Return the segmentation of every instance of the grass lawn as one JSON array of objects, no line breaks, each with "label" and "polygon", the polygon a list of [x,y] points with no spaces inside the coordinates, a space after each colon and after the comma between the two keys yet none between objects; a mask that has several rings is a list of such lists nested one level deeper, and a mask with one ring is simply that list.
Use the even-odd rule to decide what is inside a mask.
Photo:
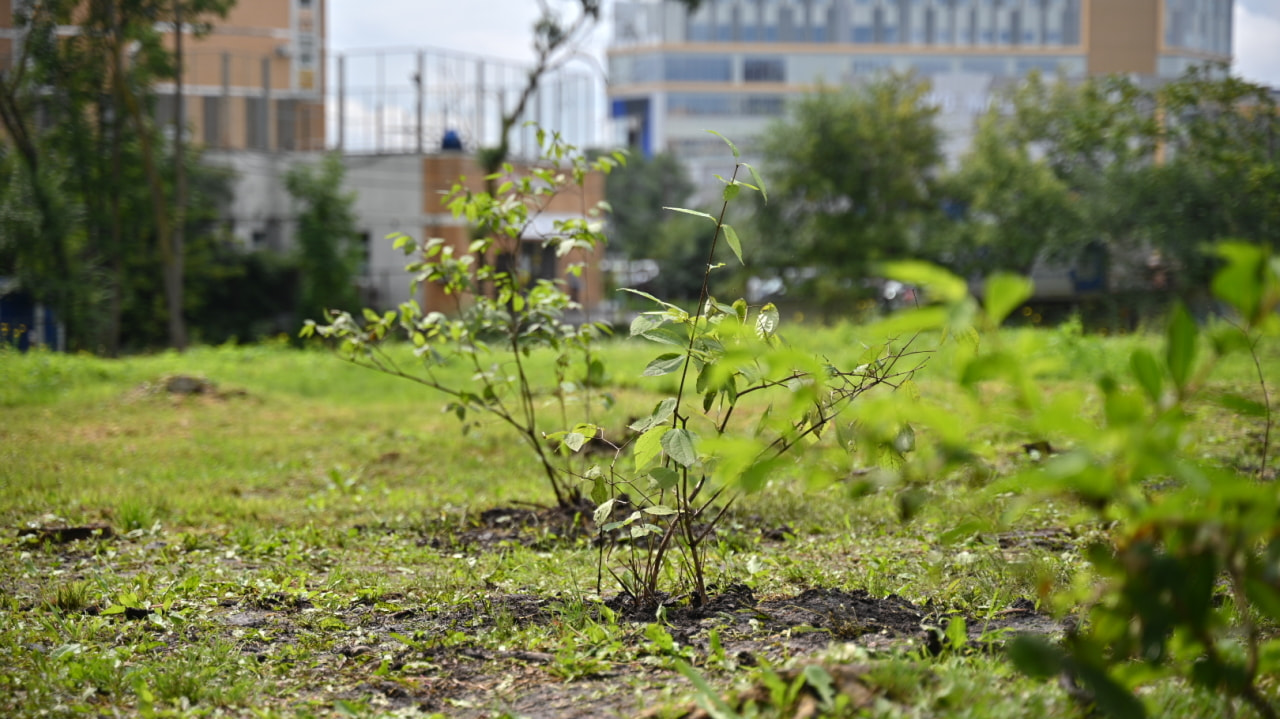
[{"label": "grass lawn", "polygon": [[[344,363],[327,352],[256,346],[206,348],[120,360],[0,351],[0,651],[0,716],[659,716],[1074,717],[1087,712],[1059,683],[1020,676],[1000,649],[1011,632],[1060,633],[1062,615],[1042,600],[1054,589],[1089,578],[1081,547],[1106,536],[1104,527],[1084,521],[1078,507],[1045,501],[1008,511],[1018,497],[984,491],[989,476],[932,477],[921,512],[902,522],[893,491],[854,492],[857,483],[786,474],[733,506],[708,555],[716,599],[709,608],[636,618],[617,601],[618,586],[598,571],[599,546],[540,518],[537,506],[551,501],[541,471],[512,433],[491,423],[463,435],[440,395]],[[1007,331],[1027,360],[1045,362],[1044,382],[1090,394],[1100,373],[1123,374],[1133,347],[1158,343],[1148,336],[1100,338],[1049,330]],[[570,406],[567,425],[584,417],[618,433],[634,415],[646,413],[675,380],[639,377],[655,347],[618,340],[603,347],[609,378],[589,403]],[[1227,465],[1255,464],[1260,424],[1206,406],[1197,410],[1198,450]],[[1158,717],[1231,716],[1224,700],[1166,679],[1151,683],[1144,698]],[[1004,474],[1031,462],[1021,445],[1036,438],[975,426],[974,437]],[[794,343],[842,363],[860,353],[858,327],[799,332]],[[1234,357],[1214,375],[1218,384],[1261,399],[1251,363]],[[917,379],[920,393],[948,392],[950,347],[941,349]],[[188,395],[165,392],[162,380],[175,374],[208,378],[217,391]],[[1267,344],[1261,353],[1268,378],[1280,377],[1280,346]],[[809,665],[821,665],[832,684],[801,689]],[[550,377],[548,357],[533,356],[534,371]],[[992,529],[956,533],[969,519]],[[742,699],[718,704],[722,692]]]}]

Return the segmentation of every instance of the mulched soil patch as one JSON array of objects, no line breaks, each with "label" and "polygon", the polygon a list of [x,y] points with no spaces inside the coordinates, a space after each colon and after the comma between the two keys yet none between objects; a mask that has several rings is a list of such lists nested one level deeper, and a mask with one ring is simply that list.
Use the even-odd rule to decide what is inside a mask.
[{"label": "mulched soil patch", "polygon": [[116,535],[111,526],[100,523],[81,526],[55,526],[23,527],[18,530],[18,537],[34,537],[39,541],[46,541],[58,544],[63,544],[76,541],[94,539],[109,539]]},{"label": "mulched soil patch", "polygon": [[438,523],[425,527],[418,544],[444,550],[460,549],[493,550],[514,544],[536,548],[545,548],[594,536],[591,519],[594,506],[585,501],[572,506],[510,506],[487,509],[468,518],[461,528],[455,523]]},{"label": "mulched soil patch", "polygon": [[1000,548],[1005,550],[1034,548],[1048,551],[1057,552],[1065,551],[1074,547],[1078,540],[1077,535],[1070,529],[1055,527],[1026,530],[1012,530],[995,535],[995,541]]},{"label": "mulched soil patch", "polygon": [[126,399],[137,400],[151,397],[166,396],[178,401],[188,397],[198,397],[211,400],[223,400],[249,397],[248,392],[242,389],[220,389],[216,383],[206,378],[187,375],[167,375],[152,381],[142,383],[129,392]]},{"label": "mulched soil patch", "polygon": [[[529,594],[492,595],[470,603],[442,608],[423,607],[388,613],[360,603],[336,615],[359,639],[338,644],[326,661],[333,672],[354,671],[365,678],[358,690],[387,708],[445,712],[452,716],[489,716],[495,708],[526,717],[578,717],[641,713],[633,687],[652,691],[681,678],[643,658],[611,662],[605,670],[567,682],[553,671],[559,658],[546,652],[512,647],[498,649],[473,646],[465,639],[457,645],[405,645],[404,637],[440,638],[455,633],[468,636],[506,622],[523,625],[566,621],[570,599]],[[716,630],[725,655],[743,666],[753,666],[763,657],[776,667],[789,658],[813,655],[835,644],[854,644],[878,653],[917,649],[941,651],[939,633],[928,630],[928,625],[945,625],[946,619],[899,597],[876,598],[861,590],[813,588],[791,597],[757,599],[747,586],[735,585],[720,591],[706,607],[674,606],[667,608],[662,625],[680,647],[693,647],[695,657],[710,654],[708,632]],[[221,621],[230,628],[257,627],[285,642],[294,641],[302,615],[284,608],[270,612],[259,600],[230,609]],[[1059,632],[1058,622],[1037,612],[1024,600],[986,620],[969,618],[967,623],[974,642],[993,630],[1042,633]],[[614,598],[603,605],[614,606],[624,642],[642,648],[648,644],[642,628],[655,620],[654,614],[632,615],[627,598]],[[876,692],[860,679],[865,668],[839,665],[824,667],[857,703],[875,700]],[[369,671],[383,662],[397,679],[389,681],[371,677]],[[605,622],[601,605],[588,604],[580,608],[597,621]],[[733,701],[756,701],[749,689]],[[269,647],[254,647],[269,662]],[[702,717],[691,707],[683,716]]]},{"label": "mulched soil patch", "polygon": [[[584,498],[576,504],[565,506],[506,506],[487,509],[468,517],[461,527],[454,523],[437,523],[424,528],[417,544],[444,550],[466,549],[484,551],[491,551],[514,544],[536,549],[549,549],[567,542],[600,541],[592,516],[596,506]],[[796,536],[795,529],[789,525],[763,526],[756,520],[744,525],[751,527],[747,535],[754,535],[767,542],[784,542]],[[738,524],[726,524],[716,528],[712,536],[721,536],[743,531]],[[635,508],[621,502],[615,509],[612,519],[622,519]],[[621,533],[607,541],[626,542],[627,538]]]}]

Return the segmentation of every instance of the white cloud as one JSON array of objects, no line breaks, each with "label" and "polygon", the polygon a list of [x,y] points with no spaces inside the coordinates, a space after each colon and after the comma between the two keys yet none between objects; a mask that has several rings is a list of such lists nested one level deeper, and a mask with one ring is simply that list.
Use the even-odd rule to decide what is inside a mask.
[{"label": "white cloud", "polygon": [[1237,74],[1249,80],[1280,88],[1280,18],[1270,16],[1237,4],[1234,13],[1234,40],[1235,58],[1234,69]]}]

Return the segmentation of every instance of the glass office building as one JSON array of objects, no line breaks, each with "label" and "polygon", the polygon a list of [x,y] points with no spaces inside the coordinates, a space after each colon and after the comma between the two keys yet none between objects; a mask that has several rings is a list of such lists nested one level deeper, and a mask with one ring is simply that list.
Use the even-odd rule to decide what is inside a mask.
[{"label": "glass office building", "polygon": [[1072,79],[1116,72],[1158,79],[1178,77],[1191,65],[1231,60],[1232,0],[704,0],[694,13],[678,2],[638,0],[616,3],[614,34],[609,53],[611,115],[620,139],[648,154],[663,150],[677,151],[701,177],[700,159],[724,153],[723,143],[703,131],[714,128],[749,149],[750,140],[785,112],[787,99],[822,86],[848,85],[885,71],[911,71],[931,81],[951,157],[968,146],[975,117],[985,111],[998,88],[1035,70]]}]

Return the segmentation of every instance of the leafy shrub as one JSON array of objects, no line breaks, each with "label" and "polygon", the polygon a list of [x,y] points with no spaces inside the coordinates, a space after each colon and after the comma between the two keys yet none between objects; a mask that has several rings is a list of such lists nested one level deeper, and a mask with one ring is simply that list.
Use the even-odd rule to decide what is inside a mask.
[{"label": "leafy shrub", "polygon": [[[456,183],[446,200],[454,215],[471,221],[478,235],[464,250],[435,237],[420,243],[405,234],[393,235],[396,246],[415,258],[406,268],[414,275],[413,288],[432,282],[456,301],[454,314],[423,310],[415,299],[382,314],[366,308],[359,317],[344,311],[327,312],[324,325],[308,319],[301,333],[336,340],[340,355],[351,362],[397,376],[449,396],[449,407],[467,430],[478,415],[486,415],[513,428],[539,462],[559,506],[576,507],[581,493],[557,462],[543,435],[539,395],[555,394],[564,412],[570,369],[578,365],[582,379],[603,376],[603,366],[592,356],[590,343],[609,328],[598,324],[575,326],[565,321],[565,313],[578,307],[561,281],[534,280],[515,270],[504,258],[519,257],[522,239],[552,197],[572,186],[583,187],[589,171],[607,172],[624,159],[618,154],[589,162],[557,136],[537,132],[545,163],[520,174],[510,163],[486,179],[492,190],[475,193]],[[600,208],[592,208],[587,217],[555,221],[553,235],[544,242],[561,258],[576,250],[593,251],[603,240],[597,219]],[[536,347],[548,347],[557,353],[557,387],[540,388],[526,370],[525,358]],[[458,362],[474,370],[471,381],[453,381],[435,370]],[[389,343],[398,338],[411,342],[415,364],[405,365]],[[590,380],[581,383],[589,392]],[[570,272],[581,273],[580,264]]]},{"label": "leafy shrub", "polygon": [[[706,258],[698,301],[691,310],[642,292],[631,290],[658,306],[631,323],[630,334],[657,344],[664,350],[645,367],[644,377],[679,377],[675,389],[629,428],[638,433],[630,457],[617,456],[606,466],[593,466],[585,474],[596,509],[593,517],[600,531],[627,540],[601,554],[601,575],[606,568],[640,608],[652,609],[668,600],[662,589],[666,577],[679,576],[673,588],[687,591],[698,606],[708,602],[704,545],[739,495],[762,490],[769,476],[795,463],[796,450],[808,447],[834,426],[840,446],[848,442],[836,420],[861,396],[878,387],[894,388],[907,382],[922,362],[911,342],[881,342],[868,346],[854,369],[839,369],[824,358],[789,348],[779,336],[780,313],[772,303],[754,308],[741,298],[726,304],[709,295],[710,274],[724,266],[715,261],[721,239],[741,262],[742,242],[734,227],[723,222],[728,206],[744,189],[768,196],[760,176],[749,164],[738,161],[724,188],[720,216],[682,208],[668,208],[711,224],[713,238]],[[575,451],[598,432],[594,425],[582,424],[556,436]],[[893,435],[875,440],[877,447],[890,447],[902,437]],[[738,179],[743,170],[751,174],[751,183]],[[739,151],[729,142],[736,160]]]}]

